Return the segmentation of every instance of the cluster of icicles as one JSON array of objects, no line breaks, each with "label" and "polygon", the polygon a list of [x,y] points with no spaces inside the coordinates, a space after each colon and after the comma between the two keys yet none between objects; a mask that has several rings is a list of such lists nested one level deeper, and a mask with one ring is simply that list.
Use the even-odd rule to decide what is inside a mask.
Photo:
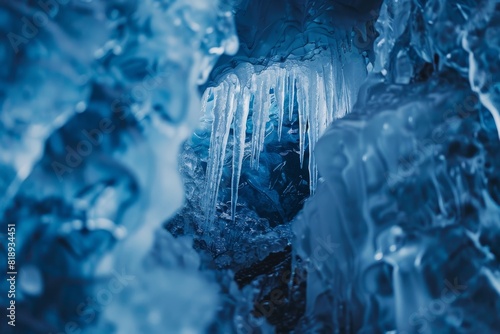
[{"label": "cluster of icicles", "polygon": [[[314,156],[315,145],[319,138],[330,123],[350,111],[357,92],[358,78],[351,75],[349,66],[345,67],[343,60],[330,56],[317,56],[314,60],[302,61],[289,61],[269,66],[259,71],[249,63],[241,64],[230,73],[226,74],[216,87],[210,87],[204,93],[202,100],[202,110],[208,119],[213,119],[206,176],[206,186],[203,207],[207,222],[214,222],[217,197],[223,170],[226,150],[232,128],[233,131],[233,148],[231,194],[231,216],[234,222],[238,197],[238,190],[246,144],[247,122],[251,119],[253,125],[251,140],[248,146],[251,168],[259,169],[259,156],[264,147],[267,123],[271,121],[271,113],[277,113],[278,122],[277,126],[278,138],[281,139],[284,118],[288,117],[291,122],[295,109],[298,113],[300,152],[300,162],[302,167],[306,147],[309,151],[309,170],[311,195],[315,192],[319,176]],[[363,69],[363,76],[367,75],[364,59],[359,53],[355,59],[356,67]]]}]

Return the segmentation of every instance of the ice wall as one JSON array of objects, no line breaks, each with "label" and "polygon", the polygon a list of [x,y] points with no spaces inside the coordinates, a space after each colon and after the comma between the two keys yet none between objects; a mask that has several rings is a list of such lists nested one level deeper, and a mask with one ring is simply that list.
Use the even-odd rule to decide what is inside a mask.
[{"label": "ice wall", "polygon": [[[498,23],[495,16],[499,9],[498,1],[389,1],[383,2],[376,27],[380,35],[374,44],[376,57],[374,71],[361,89],[352,112],[330,126],[316,146],[318,169],[324,180],[294,224],[296,253],[308,264],[307,311],[310,319],[302,324],[301,330],[309,330],[369,333],[396,331],[400,333],[458,333],[479,332],[494,333],[500,322],[499,256],[500,206],[498,190],[499,146],[493,90],[482,86],[486,81],[494,88],[499,57],[497,40],[477,38],[497,29]],[[475,49],[469,45],[469,39],[475,40]]]}]

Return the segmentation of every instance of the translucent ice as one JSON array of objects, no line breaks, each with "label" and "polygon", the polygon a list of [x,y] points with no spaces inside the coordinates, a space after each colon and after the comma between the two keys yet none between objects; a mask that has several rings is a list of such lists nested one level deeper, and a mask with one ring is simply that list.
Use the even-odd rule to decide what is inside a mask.
[{"label": "translucent ice", "polygon": [[[398,331],[402,333],[483,332],[494,333],[500,324],[499,255],[497,248],[500,225],[500,204],[498,194],[499,143],[495,121],[496,115],[494,85],[498,61],[495,39],[477,38],[496,25],[497,1],[387,1],[383,3],[376,26],[380,34],[375,43],[375,68],[362,88],[352,112],[331,124],[316,146],[316,158],[319,171],[324,181],[294,224],[296,250],[298,255],[311,264],[308,268],[307,307],[312,322],[324,330],[369,333]],[[488,298],[480,297],[483,292]]]},{"label": "translucent ice", "polygon": [[[333,0],[329,1],[277,0],[95,0],[0,1],[0,57],[4,65],[0,72],[0,229],[16,224],[18,328],[23,333],[81,332],[86,333],[412,333],[495,333],[500,326],[500,262],[499,39],[499,0]],[[185,191],[185,206],[174,216]],[[0,244],[5,245],[6,233],[0,231]],[[10,328],[2,321],[0,331],[8,333]],[[0,307],[10,303],[2,293]],[[7,273],[5,260],[0,269]]]},{"label": "translucent ice", "polygon": [[[214,100],[204,105],[205,119],[213,119],[206,179],[205,207],[206,219],[211,223],[215,218],[214,213],[229,136],[233,134],[233,148],[232,215],[234,219],[237,202],[238,188],[247,133],[246,129],[250,129],[250,159],[252,168],[257,169],[266,138],[269,134],[266,129],[270,126],[276,127],[279,139],[281,139],[285,114],[291,120],[296,111],[299,124],[299,146],[300,162],[302,168],[306,149],[310,152],[309,167],[309,182],[311,194],[315,192],[318,178],[314,156],[315,143],[330,123],[348,113],[355,100],[355,93],[366,74],[363,57],[355,51],[347,52],[332,45],[331,49],[304,62],[289,60],[262,69],[247,63],[242,63],[222,78],[216,87],[208,88],[205,94],[208,102],[210,95]],[[332,63],[332,59],[339,59],[339,62]]]}]

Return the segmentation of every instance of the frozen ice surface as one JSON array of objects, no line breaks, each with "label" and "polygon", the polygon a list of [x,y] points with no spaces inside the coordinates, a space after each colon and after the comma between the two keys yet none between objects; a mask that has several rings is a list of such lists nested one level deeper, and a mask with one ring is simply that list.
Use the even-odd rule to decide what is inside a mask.
[{"label": "frozen ice surface", "polygon": [[[483,307],[485,314],[498,314],[498,306],[484,304],[480,297],[460,306],[465,295],[460,294],[448,308],[433,315],[437,320],[429,323],[420,309],[440,300],[447,283],[457,279],[463,286],[473,286],[469,282],[488,272],[494,278],[499,257],[491,252],[498,246],[499,217],[496,164],[498,160],[498,146],[491,116],[479,103],[466,81],[448,73],[449,78],[407,86],[379,84],[371,89],[385,93],[384,99],[374,98],[332,126],[318,143],[318,165],[325,182],[309,202],[294,226],[298,254],[310,260],[314,268],[308,276],[308,307],[319,315],[327,309],[339,316],[330,319],[330,327],[354,326],[352,330],[374,331],[396,329],[412,332],[424,327],[435,332],[467,325],[471,328],[486,326],[491,333],[498,324],[498,318],[468,316],[468,308]],[[497,282],[484,287],[498,300]],[[335,245],[330,251],[321,246],[325,240]],[[450,322],[457,311],[465,315],[454,323]],[[375,321],[372,317],[375,308],[384,314]],[[339,306],[349,309],[347,318],[340,313]],[[327,296],[333,299],[326,304],[318,302]],[[470,109],[458,108],[469,102]]]},{"label": "frozen ice surface", "polygon": [[[499,6],[498,1],[404,1],[384,1],[376,26],[380,34],[374,45],[376,59],[374,69],[362,88],[352,113],[331,124],[316,146],[316,158],[320,174],[324,180],[294,224],[296,254],[310,263],[307,284],[307,312],[319,328],[330,331],[372,333],[396,331],[400,333],[461,333],[478,332],[495,333],[500,325],[500,288],[499,261],[500,205],[498,189],[499,160],[498,117],[494,89],[499,63],[498,42],[493,38],[484,38],[487,31],[496,31]],[[333,247],[324,247],[326,241]]]},{"label": "frozen ice surface", "polygon": [[[500,0],[387,0],[383,1],[221,0],[87,0],[49,1],[0,1],[0,108],[0,241],[4,246],[6,224],[16,224],[18,280],[16,301],[18,330],[23,333],[214,333],[496,333],[500,327],[500,67]],[[2,292],[0,307],[10,302]],[[12,330],[2,321],[0,333]],[[5,260],[0,270],[7,273]]]}]

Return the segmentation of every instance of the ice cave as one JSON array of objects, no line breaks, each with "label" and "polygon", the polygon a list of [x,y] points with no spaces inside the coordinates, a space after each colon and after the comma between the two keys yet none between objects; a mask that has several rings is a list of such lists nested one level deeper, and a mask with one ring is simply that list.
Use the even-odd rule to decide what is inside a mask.
[{"label": "ice cave", "polygon": [[1,334],[263,334],[274,333],[353,334],[500,334],[500,0],[0,0],[0,220]]}]

